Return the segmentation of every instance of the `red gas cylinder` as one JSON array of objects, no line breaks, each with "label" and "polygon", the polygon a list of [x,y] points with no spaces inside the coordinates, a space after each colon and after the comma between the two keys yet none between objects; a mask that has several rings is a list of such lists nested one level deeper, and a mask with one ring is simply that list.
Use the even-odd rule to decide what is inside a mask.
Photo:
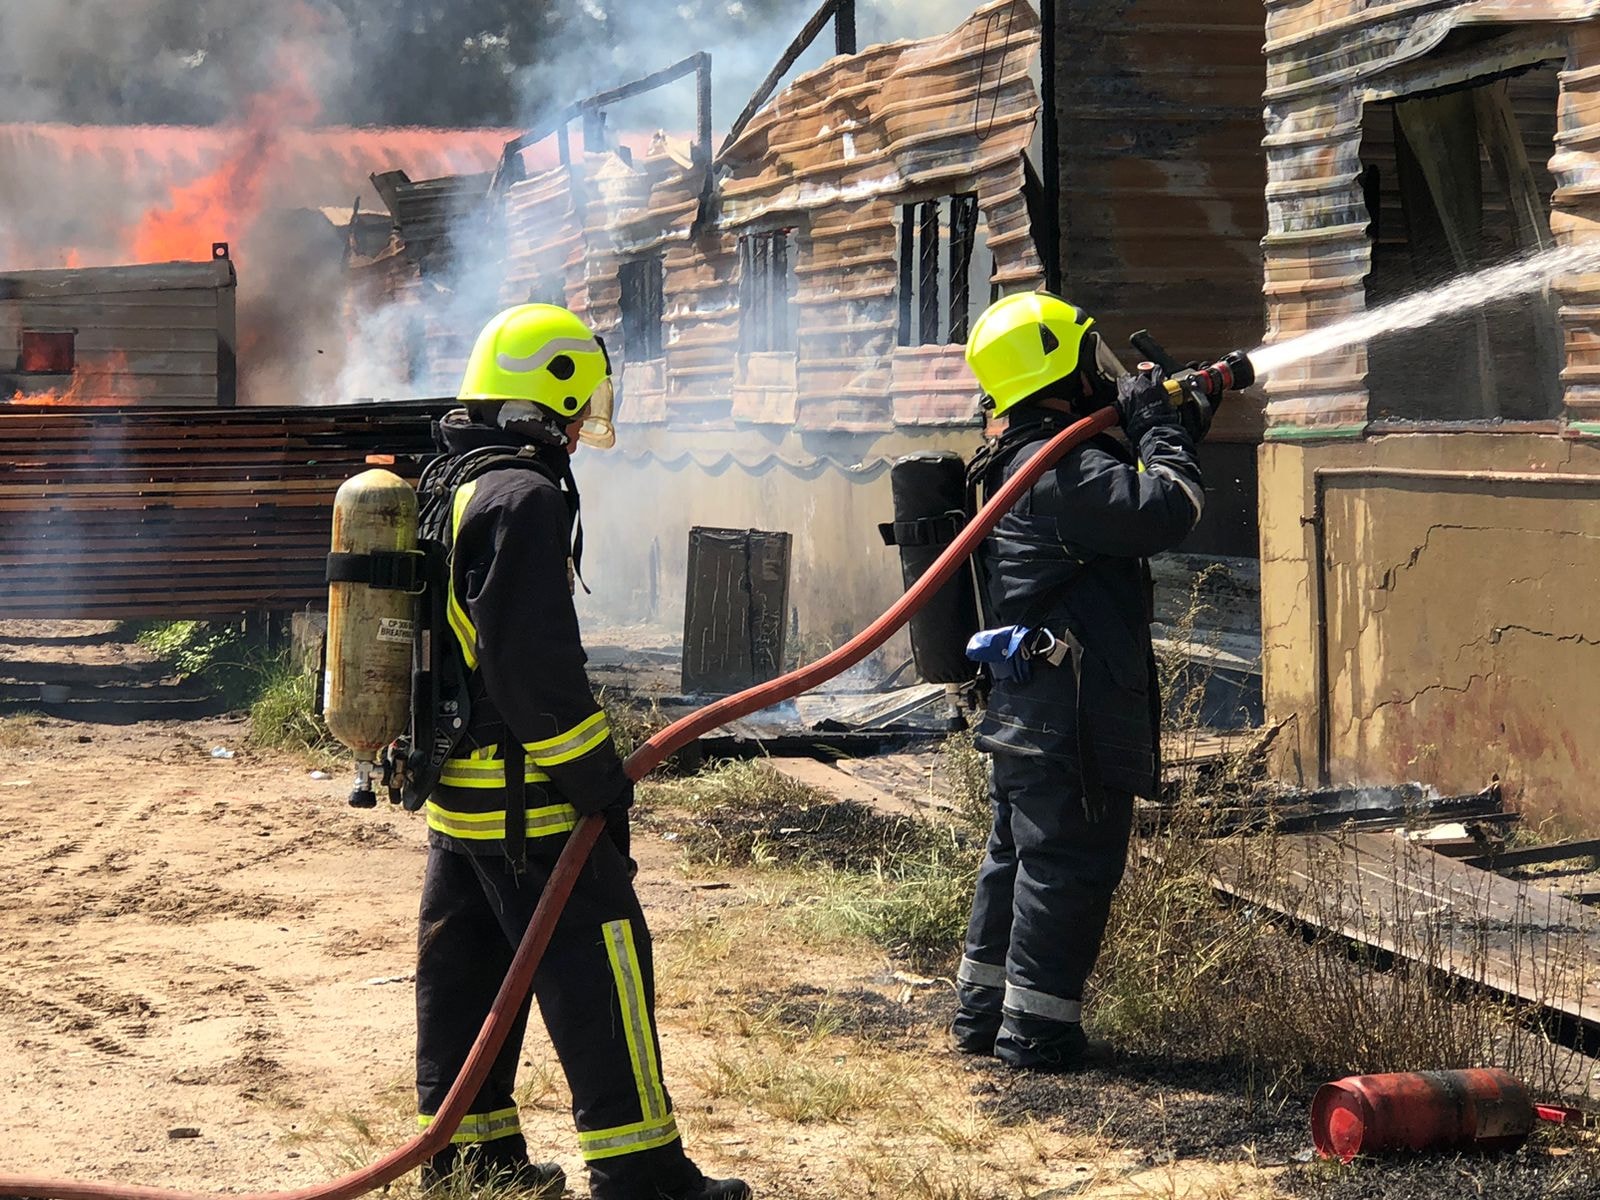
[{"label": "red gas cylinder", "polygon": [[1321,1086],[1314,1098],[1310,1116],[1314,1143],[1321,1156],[1347,1162],[1359,1155],[1398,1151],[1512,1150],[1524,1143],[1536,1117],[1527,1089],[1512,1076],[1500,1069],[1463,1070],[1354,1076]]}]

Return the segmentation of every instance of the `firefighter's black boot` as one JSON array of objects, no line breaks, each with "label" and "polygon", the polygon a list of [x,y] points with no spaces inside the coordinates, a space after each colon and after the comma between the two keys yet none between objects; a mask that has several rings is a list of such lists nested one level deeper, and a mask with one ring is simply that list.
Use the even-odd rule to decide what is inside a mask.
[{"label": "firefighter's black boot", "polygon": [[523,1136],[518,1134],[475,1145],[449,1145],[421,1167],[421,1182],[424,1190],[448,1189],[459,1179],[469,1188],[477,1184],[488,1183],[521,1189],[539,1200],[556,1200],[566,1189],[566,1174],[557,1163],[531,1163]]},{"label": "firefighter's black boot", "polygon": [[1004,1064],[1013,1068],[1045,1072],[1064,1073],[1081,1070],[1090,1064],[1090,1044],[1080,1022],[1064,1022],[1017,1015],[1007,1012],[994,1046],[994,1054]]},{"label": "firefighter's black boot", "polygon": [[991,1056],[995,1054],[997,1038],[1001,1031],[1002,1019],[1001,1014],[982,1011],[961,1005],[950,1027],[950,1039],[952,1047],[960,1053],[978,1056]]},{"label": "firefighter's black boot", "polygon": [[682,1200],[753,1200],[754,1192],[744,1181],[735,1179],[716,1179],[706,1178],[702,1188],[685,1196]]}]

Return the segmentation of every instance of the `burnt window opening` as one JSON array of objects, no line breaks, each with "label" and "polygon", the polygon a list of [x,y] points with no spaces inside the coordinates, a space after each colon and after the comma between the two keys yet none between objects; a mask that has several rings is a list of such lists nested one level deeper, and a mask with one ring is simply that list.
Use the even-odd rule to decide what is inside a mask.
[{"label": "burnt window opening", "polygon": [[[1489,79],[1449,91],[1365,107],[1359,185],[1369,219],[1372,265],[1364,286],[1368,309],[1459,276],[1525,257],[1553,245],[1549,221],[1554,183],[1548,168],[1558,111],[1557,65],[1552,62],[1508,78]],[[1367,344],[1367,382],[1373,419],[1405,422],[1555,419],[1561,412],[1562,339],[1553,295],[1535,295],[1483,306],[1420,329],[1381,335]]]},{"label": "burnt window opening", "polygon": [[978,315],[999,295],[993,281],[993,262],[976,195],[967,193],[902,206],[899,231],[900,261],[900,297],[899,345],[906,346],[964,344]]},{"label": "burnt window opening", "polygon": [[619,272],[623,361],[634,363],[660,358],[663,354],[664,306],[664,265],[660,255],[620,264]]},{"label": "burnt window opening", "polygon": [[746,234],[739,239],[740,278],[741,353],[792,352],[796,347],[796,328],[793,302],[796,290],[796,245],[793,229]]},{"label": "burnt window opening", "polygon": [[75,331],[23,329],[21,333],[18,367],[23,374],[72,374],[76,369],[75,346]]}]

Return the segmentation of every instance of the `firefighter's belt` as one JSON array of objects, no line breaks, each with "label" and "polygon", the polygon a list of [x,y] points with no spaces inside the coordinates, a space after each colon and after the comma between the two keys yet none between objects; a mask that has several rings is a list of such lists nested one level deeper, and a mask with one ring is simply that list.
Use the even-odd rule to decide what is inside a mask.
[{"label": "firefighter's belt", "polygon": [[423,555],[416,551],[402,551],[396,552],[378,551],[367,553],[353,553],[335,552],[327,555],[325,581],[329,583],[349,582],[366,584],[380,589],[418,592]]}]

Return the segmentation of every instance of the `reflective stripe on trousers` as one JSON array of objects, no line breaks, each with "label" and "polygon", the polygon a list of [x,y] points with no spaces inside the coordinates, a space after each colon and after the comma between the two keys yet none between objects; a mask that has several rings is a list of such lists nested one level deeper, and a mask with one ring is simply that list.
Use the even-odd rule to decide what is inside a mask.
[{"label": "reflective stripe on trousers", "polygon": [[639,1095],[642,1120],[626,1126],[580,1132],[580,1146],[586,1162],[644,1151],[672,1143],[679,1135],[674,1117],[667,1100],[657,1057],[653,1025],[630,920],[618,920],[602,926],[602,934],[613,975],[635,1084]]},{"label": "reflective stripe on trousers", "polygon": [[[517,1108],[509,1108],[481,1114],[468,1114],[450,1139],[453,1144],[478,1144],[521,1133],[521,1127]],[[418,1129],[427,1130],[435,1119],[433,1115],[417,1114]]]}]

